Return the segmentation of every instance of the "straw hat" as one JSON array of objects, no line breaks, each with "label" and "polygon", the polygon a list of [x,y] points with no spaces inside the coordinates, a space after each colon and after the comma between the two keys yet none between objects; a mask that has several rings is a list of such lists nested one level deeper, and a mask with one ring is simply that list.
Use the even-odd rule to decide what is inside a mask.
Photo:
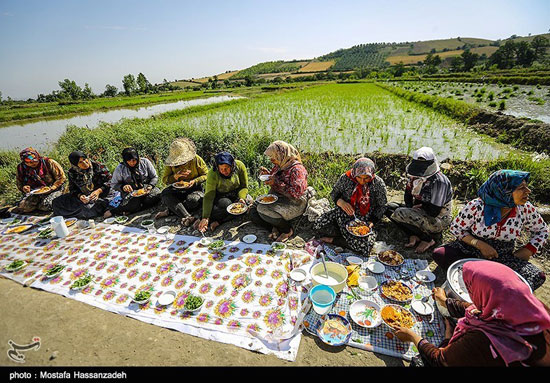
[{"label": "straw hat", "polygon": [[194,159],[196,155],[196,149],[195,145],[191,139],[185,138],[177,138],[170,146],[169,150],[169,154],[165,162],[165,165],[170,166],[177,166],[182,165]]}]

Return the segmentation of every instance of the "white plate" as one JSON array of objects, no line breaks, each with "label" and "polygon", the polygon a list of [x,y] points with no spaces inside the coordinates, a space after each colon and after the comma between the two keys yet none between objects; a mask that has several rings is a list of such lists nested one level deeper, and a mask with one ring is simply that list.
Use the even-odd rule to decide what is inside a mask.
[{"label": "white plate", "polygon": [[[271,245],[271,250],[277,253],[280,253],[286,250],[287,247],[285,243],[279,242],[273,242]],[[279,249],[275,249],[274,246],[276,245],[283,245],[284,247]]]},{"label": "white plate", "polygon": [[289,275],[291,279],[297,282],[301,282],[305,280],[307,277],[307,273],[305,270],[298,268],[293,270],[292,270]]},{"label": "white plate", "polygon": [[14,269],[8,269],[7,266],[14,262],[11,262],[4,267],[4,270],[8,272],[15,272],[20,270],[28,264],[26,261],[23,261],[23,264],[20,266]]},{"label": "white plate", "polygon": [[[240,215],[245,214],[248,210],[248,206],[245,204],[240,202],[236,202],[229,205],[226,209],[226,210],[229,214],[237,216]],[[244,205],[244,210],[241,212],[237,213],[231,212],[231,209],[237,205]]]},{"label": "white plate", "polygon": [[364,262],[363,261],[361,258],[353,256],[350,256],[346,258],[346,261],[351,265],[360,265]]},{"label": "white plate", "polygon": [[253,243],[257,240],[257,236],[251,234],[243,237],[242,241],[248,244],[252,244]]},{"label": "white plate", "polygon": [[166,291],[158,298],[157,303],[160,305],[165,306],[169,305],[173,303],[177,295],[175,291]]},{"label": "white plate", "polygon": [[432,304],[424,302],[420,300],[414,300],[411,304],[411,306],[415,312],[416,312],[421,315],[426,315],[426,316],[430,315],[434,312],[434,308]]},{"label": "white plate", "polygon": [[268,174],[264,174],[259,176],[260,181],[264,182],[270,179],[272,176]]},{"label": "white plate", "polygon": [[416,278],[420,281],[424,283],[429,283],[435,281],[436,277],[433,273],[427,270],[421,270],[416,272]]},{"label": "white plate", "polygon": [[169,226],[163,226],[157,229],[157,233],[162,234],[164,234],[168,232],[170,228]]},{"label": "white plate", "polygon": [[115,222],[115,217],[112,217],[105,219],[103,222],[107,224],[111,224]]},{"label": "white plate", "polygon": [[375,274],[380,274],[384,272],[385,271],[385,267],[382,263],[375,261],[370,261],[369,263],[368,261],[366,268],[370,271]]},{"label": "white plate", "polygon": [[212,238],[208,237],[203,237],[199,242],[200,244],[204,246],[208,246],[211,242],[213,242]]},{"label": "white plate", "polygon": [[[378,326],[382,323],[381,312],[381,308],[379,304],[370,300],[358,300],[351,305],[349,309],[349,313],[352,320],[360,326],[366,328],[374,328]],[[365,311],[367,306],[372,307],[377,310],[378,313],[376,318],[374,318],[370,325],[365,324],[364,321],[366,319],[361,313]]]}]

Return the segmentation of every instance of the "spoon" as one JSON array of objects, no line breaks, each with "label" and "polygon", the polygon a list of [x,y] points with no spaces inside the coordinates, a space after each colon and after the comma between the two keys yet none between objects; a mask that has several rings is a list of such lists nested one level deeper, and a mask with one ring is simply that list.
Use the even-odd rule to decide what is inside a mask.
[{"label": "spoon", "polygon": [[320,254],[321,260],[322,260],[325,272],[325,277],[327,278],[329,277],[325,261],[323,252],[321,250],[320,252],[320,247],[321,246],[317,247],[317,252],[321,253]]}]

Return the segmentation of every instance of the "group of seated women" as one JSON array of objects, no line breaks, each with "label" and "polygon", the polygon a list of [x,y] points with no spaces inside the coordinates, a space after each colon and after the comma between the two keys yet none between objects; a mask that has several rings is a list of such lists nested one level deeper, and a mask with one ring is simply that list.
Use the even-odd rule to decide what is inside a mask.
[{"label": "group of seated women", "polygon": [[[498,170],[480,187],[477,198],[466,204],[454,219],[452,215],[452,184],[442,172],[432,148],[424,147],[415,151],[406,169],[407,179],[403,203],[388,203],[385,182],[377,175],[374,162],[368,158],[360,158],[338,178],[330,194],[335,207],[321,215],[314,223],[314,228],[323,242],[347,248],[367,258],[377,238],[375,226],[385,215],[409,237],[405,245],[422,254],[440,241],[444,231],[448,228],[457,240],[434,249],[431,257],[445,271],[455,261],[466,258],[480,258],[488,261],[465,263],[464,278],[473,305],[447,298],[442,289],[435,289],[434,298],[455,317],[463,316],[454,332],[448,323],[445,342],[437,348],[408,329],[399,328],[397,334],[402,341],[415,343],[425,363],[431,365],[483,364],[488,365],[548,365],[550,357],[550,316],[546,307],[531,294],[545,282],[545,273],[528,261],[548,240],[548,227],[529,200],[529,173],[511,170]],[[17,187],[25,195],[14,212],[27,213],[37,209],[66,217],[88,218],[134,213],[162,202],[165,207],[155,218],[176,214],[185,226],[193,226],[200,231],[212,230],[235,217],[226,210],[231,203],[240,202],[250,206],[249,217],[255,223],[271,232],[270,239],[283,242],[293,235],[292,220],[303,214],[314,192],[307,182],[308,174],[295,147],[283,141],[274,141],[264,152],[274,166],[270,169],[260,167],[260,173],[277,199],[273,204],[254,204],[248,188],[248,171],[245,164],[226,151],[215,154],[211,170],[197,153],[194,143],[189,138],[178,138],[171,144],[161,180],[166,186],[162,191],[157,187],[158,177],[154,165],[132,148],[123,149],[121,162],[112,175],[104,165],[89,159],[85,153],[76,151],[69,154],[68,193],[64,193],[65,173],[56,161],[42,156],[31,147],[20,152],[21,162],[17,169]],[[353,236],[346,228],[352,220],[360,220],[370,228],[371,236]],[[530,242],[516,250],[516,243],[525,228],[530,234]],[[145,195],[135,199],[133,192],[145,190]],[[530,287],[519,280],[514,272],[522,276]]]}]

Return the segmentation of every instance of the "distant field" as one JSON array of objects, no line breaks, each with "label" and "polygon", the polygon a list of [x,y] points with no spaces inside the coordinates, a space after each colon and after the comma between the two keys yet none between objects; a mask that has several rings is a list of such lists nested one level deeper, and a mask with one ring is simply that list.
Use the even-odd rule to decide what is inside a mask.
[{"label": "distant field", "polygon": [[328,70],[328,69],[334,65],[335,61],[331,60],[332,61],[320,62],[310,62],[306,65],[299,69],[298,72],[320,72]]},{"label": "distant field", "polygon": [[427,41],[415,42],[411,52],[412,54],[416,54],[429,53],[433,49],[440,53],[443,49],[456,50],[461,49],[464,44],[489,45],[493,41],[484,39],[470,38],[460,38],[460,40],[456,39],[452,39],[436,40]]},{"label": "distant field", "polygon": [[[400,63],[398,62],[403,62],[404,65],[409,65],[418,63],[422,62],[426,59],[427,55],[403,56],[393,56],[386,59],[390,64],[394,65]],[[454,51],[450,51],[433,54],[438,56],[442,59],[450,57],[458,56],[464,52],[463,50],[456,50]]]}]

